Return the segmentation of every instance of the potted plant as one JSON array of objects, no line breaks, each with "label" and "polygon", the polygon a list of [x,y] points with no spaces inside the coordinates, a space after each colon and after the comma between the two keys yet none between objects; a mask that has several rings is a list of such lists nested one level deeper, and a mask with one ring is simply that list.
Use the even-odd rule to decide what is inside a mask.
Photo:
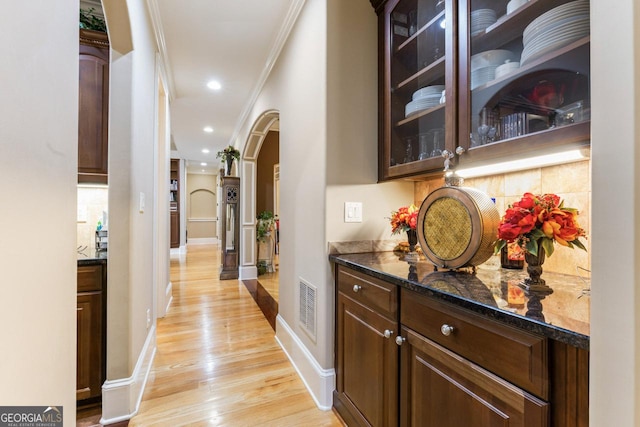
[{"label": "potted plant", "polygon": [[270,270],[272,266],[273,251],[273,244],[270,238],[272,229],[274,228],[275,222],[275,215],[270,211],[263,211],[257,215],[256,234],[256,239],[258,242],[258,257],[257,266],[259,275],[263,274]]},{"label": "potted plant", "polygon": [[227,169],[226,171],[226,175],[229,176],[231,175],[231,171],[233,160],[239,160],[240,156],[240,152],[235,148],[231,145],[230,145],[223,150],[218,151],[216,157],[221,159],[224,162],[226,162]]},{"label": "potted plant", "polygon": [[80,9],[79,20],[79,27],[83,29],[87,29],[96,31],[105,32],[107,31],[106,25],[105,21],[101,17],[96,15],[94,8],[89,8],[88,10]]},{"label": "potted plant", "polygon": [[256,232],[257,241],[261,242],[265,242],[271,231],[275,223],[275,219],[274,214],[270,211],[263,211],[257,215],[257,234]]}]

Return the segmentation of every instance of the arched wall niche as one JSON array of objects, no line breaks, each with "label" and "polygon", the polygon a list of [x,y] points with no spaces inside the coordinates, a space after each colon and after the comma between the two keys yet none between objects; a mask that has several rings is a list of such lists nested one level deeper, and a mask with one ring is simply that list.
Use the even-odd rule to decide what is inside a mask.
[{"label": "arched wall niche", "polygon": [[244,147],[241,160],[242,181],[241,202],[242,225],[240,238],[241,242],[240,279],[257,279],[256,256],[256,210],[255,201],[256,197],[257,159],[266,136],[270,130],[278,129],[279,123],[279,110],[267,110],[256,119]]}]

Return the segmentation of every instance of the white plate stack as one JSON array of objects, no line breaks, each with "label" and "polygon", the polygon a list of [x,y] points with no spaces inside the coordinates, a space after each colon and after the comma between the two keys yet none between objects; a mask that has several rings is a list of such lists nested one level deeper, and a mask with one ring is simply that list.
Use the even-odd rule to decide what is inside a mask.
[{"label": "white plate stack", "polygon": [[413,93],[412,100],[405,107],[405,117],[408,117],[420,111],[434,107],[440,104],[440,99],[442,95],[442,91],[445,89],[445,85],[433,85],[424,87]]},{"label": "white plate stack", "polygon": [[504,61],[512,61],[516,59],[516,55],[508,50],[499,49],[482,52],[471,57],[471,67],[470,69],[471,85],[472,90],[494,79],[496,68],[506,62]]},{"label": "white plate stack", "polygon": [[524,47],[520,61],[522,65],[543,55],[548,52],[565,46],[580,38],[590,35],[589,0],[578,0],[561,5],[548,11],[537,18],[526,27],[523,33],[523,43]]},{"label": "white plate stack", "polygon": [[471,35],[474,36],[481,33],[488,27],[493,24],[497,21],[497,15],[495,11],[491,9],[479,9],[471,12]]}]

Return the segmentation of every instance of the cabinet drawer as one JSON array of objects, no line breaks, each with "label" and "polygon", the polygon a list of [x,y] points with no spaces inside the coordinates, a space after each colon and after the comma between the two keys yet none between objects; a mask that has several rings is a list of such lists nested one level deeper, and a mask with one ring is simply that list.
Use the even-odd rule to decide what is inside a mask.
[{"label": "cabinet drawer", "polygon": [[[546,339],[508,326],[446,303],[403,289],[401,295],[401,323],[430,339],[516,385],[545,400],[548,400],[548,356]],[[445,335],[442,330],[446,324],[454,329],[449,335]]]},{"label": "cabinet drawer", "polygon": [[356,301],[392,319],[397,319],[397,295],[398,291],[396,286],[339,265],[337,265],[337,281],[339,291]]},{"label": "cabinet drawer", "polygon": [[102,290],[103,272],[103,265],[84,265],[77,267],[77,292],[81,292],[97,290]]}]

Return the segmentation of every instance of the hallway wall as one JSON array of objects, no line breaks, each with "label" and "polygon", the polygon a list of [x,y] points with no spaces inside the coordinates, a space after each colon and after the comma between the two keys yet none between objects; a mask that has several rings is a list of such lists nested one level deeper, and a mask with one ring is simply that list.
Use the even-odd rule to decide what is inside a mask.
[{"label": "hallway wall", "polygon": [[[334,384],[333,353],[333,281],[328,260],[328,242],[358,239],[376,239],[389,234],[385,217],[401,203],[411,203],[414,187],[409,183],[376,184],[377,104],[377,18],[368,0],[307,0],[278,59],[238,137],[239,146],[244,146],[252,126],[260,115],[269,110],[279,110],[281,180],[280,189],[281,246],[293,250],[283,250],[280,260],[279,321],[276,334],[310,388],[320,407],[329,408]],[[316,288],[316,330],[313,336],[299,324],[299,286],[302,280]],[[366,207],[364,213],[366,222],[348,225],[343,223],[345,201],[362,201]]]},{"label": "hallway wall", "polygon": [[76,375],[76,216],[78,131],[78,2],[33,1],[4,3],[0,19],[0,39],[2,43],[0,122],[0,178],[3,200],[0,210],[0,265],[2,272],[0,287],[0,400],[2,405],[37,406],[57,406],[63,409],[65,427],[75,426]]}]

